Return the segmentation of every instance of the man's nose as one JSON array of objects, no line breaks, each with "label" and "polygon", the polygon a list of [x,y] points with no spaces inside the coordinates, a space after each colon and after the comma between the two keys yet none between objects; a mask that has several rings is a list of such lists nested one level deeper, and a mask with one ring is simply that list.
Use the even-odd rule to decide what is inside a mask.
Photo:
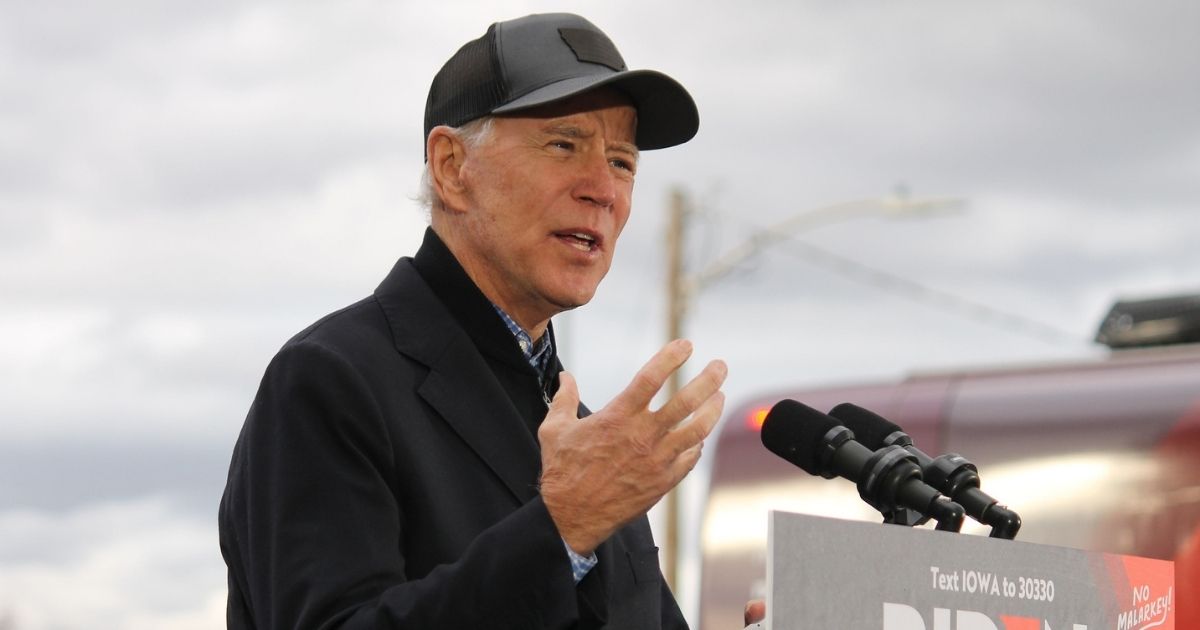
[{"label": "man's nose", "polygon": [[575,189],[576,198],[608,209],[616,202],[618,191],[616,177],[606,155],[601,151],[598,155],[594,154],[589,155],[582,161],[580,177]]}]

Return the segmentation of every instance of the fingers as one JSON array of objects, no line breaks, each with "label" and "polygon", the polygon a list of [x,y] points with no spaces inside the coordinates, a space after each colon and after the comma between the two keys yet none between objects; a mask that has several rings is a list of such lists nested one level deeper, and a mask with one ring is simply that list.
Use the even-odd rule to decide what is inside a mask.
[{"label": "fingers", "polygon": [[715,390],[692,414],[689,420],[671,428],[663,438],[665,444],[676,452],[682,452],[702,442],[711,432],[719,420],[724,407],[725,397],[723,392]]},{"label": "fingers", "polygon": [[679,484],[695,466],[698,462],[702,453],[702,443],[697,443],[683,451],[669,464],[668,472],[670,480],[669,485],[664,491],[664,493]]},{"label": "fingers", "polygon": [[717,391],[693,414],[689,421],[674,428],[662,438],[666,448],[671,449],[677,454],[668,466],[672,487],[681,481],[697,464],[702,453],[703,441],[712,431],[720,417],[724,402],[724,393]]},{"label": "fingers", "polygon": [[657,352],[639,371],[628,386],[612,402],[615,412],[632,413],[647,408],[654,397],[663,386],[670,374],[677,370],[691,355],[693,347],[689,340],[679,339],[669,343]]},{"label": "fingers", "polygon": [[661,418],[664,429],[673,426],[693,412],[716,392],[720,389],[727,375],[728,369],[724,362],[717,360],[709,363],[701,373],[694,378],[676,393],[656,414]]}]

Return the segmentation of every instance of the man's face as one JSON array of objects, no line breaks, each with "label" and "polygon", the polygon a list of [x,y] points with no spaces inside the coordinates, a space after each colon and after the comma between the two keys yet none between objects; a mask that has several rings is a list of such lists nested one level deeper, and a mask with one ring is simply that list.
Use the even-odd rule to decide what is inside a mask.
[{"label": "man's face", "polygon": [[635,144],[636,111],[623,96],[611,91],[593,91],[566,101],[522,113],[520,117],[496,117],[490,137],[477,146],[468,149],[461,172],[466,201],[465,229],[466,251],[459,253],[465,268],[482,290],[526,328],[536,327],[554,314],[588,303],[610,266],[617,240],[628,218],[638,154]]}]

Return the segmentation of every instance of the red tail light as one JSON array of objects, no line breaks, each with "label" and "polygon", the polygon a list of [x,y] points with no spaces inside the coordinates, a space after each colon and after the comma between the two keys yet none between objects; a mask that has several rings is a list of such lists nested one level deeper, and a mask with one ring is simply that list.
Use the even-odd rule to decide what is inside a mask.
[{"label": "red tail light", "polygon": [[770,406],[761,406],[753,409],[748,415],[746,419],[746,423],[748,428],[753,431],[760,431],[765,420],[770,410]]}]

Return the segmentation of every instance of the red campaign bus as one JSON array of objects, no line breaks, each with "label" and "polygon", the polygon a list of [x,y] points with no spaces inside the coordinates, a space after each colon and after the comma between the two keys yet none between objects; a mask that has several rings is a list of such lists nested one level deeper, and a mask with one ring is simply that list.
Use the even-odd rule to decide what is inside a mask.
[{"label": "red campaign bus", "polygon": [[[792,398],[824,412],[845,401],[865,407],[901,425],[926,454],[960,453],[979,467],[982,489],[1019,514],[1024,522],[1016,540],[1172,560],[1176,562],[1177,628],[1200,628],[1200,342],[1200,295],[1116,303],[1096,338],[1115,349],[1105,360],[919,374],[897,381],[777,392],[732,409],[718,431],[701,534],[700,628],[709,629],[740,627],[745,601],[764,596],[767,510],[773,509],[878,522],[882,517],[861,500],[852,482],[813,477],[763,449],[758,432],[769,408],[781,399]],[[962,533],[986,535],[990,529],[968,520]]]}]

